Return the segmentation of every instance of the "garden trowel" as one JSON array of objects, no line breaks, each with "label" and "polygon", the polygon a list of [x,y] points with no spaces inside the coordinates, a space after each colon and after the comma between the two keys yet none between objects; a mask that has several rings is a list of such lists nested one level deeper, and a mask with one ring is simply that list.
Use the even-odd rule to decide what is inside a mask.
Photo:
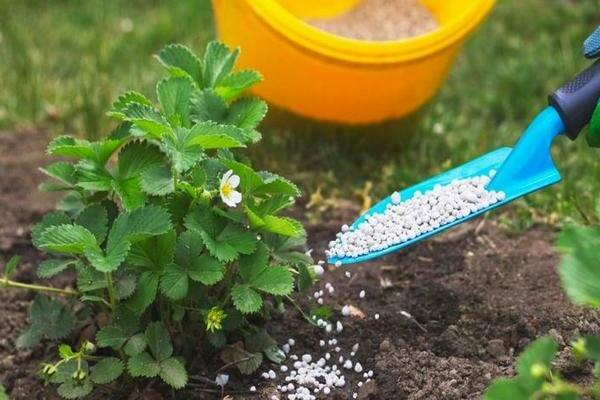
[{"label": "garden trowel", "polygon": [[[513,148],[507,147],[500,148],[446,172],[399,192],[402,201],[410,200],[417,191],[424,193],[434,188],[436,184],[446,185],[457,179],[461,179],[490,174],[491,169],[498,171],[485,189],[506,193],[503,200],[414,238],[392,246],[357,257],[330,257],[328,262],[339,266],[367,261],[389,254],[428,238],[491,210],[505,205],[521,197],[559,182],[562,177],[553,162],[550,151],[553,140],[558,136],[565,136],[574,141],[583,128],[593,119],[588,136],[589,145],[600,144],[600,109],[597,105],[600,97],[600,61],[598,61],[549,96],[549,106],[537,115]],[[370,215],[383,213],[392,201],[391,196],[382,200],[357,219],[349,229],[356,229]],[[584,50],[587,57],[592,58],[600,55],[600,28],[585,41]]]}]

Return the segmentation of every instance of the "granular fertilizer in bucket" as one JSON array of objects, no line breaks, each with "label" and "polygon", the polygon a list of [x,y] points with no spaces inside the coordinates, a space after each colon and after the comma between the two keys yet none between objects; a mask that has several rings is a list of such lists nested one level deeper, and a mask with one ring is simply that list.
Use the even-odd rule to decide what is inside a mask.
[{"label": "granular fertilizer in bucket", "polygon": [[339,36],[362,40],[375,41],[387,41],[407,38],[424,34],[437,28],[438,22],[432,13],[417,0],[362,0],[355,8],[334,18],[313,20],[307,21],[311,25]]}]

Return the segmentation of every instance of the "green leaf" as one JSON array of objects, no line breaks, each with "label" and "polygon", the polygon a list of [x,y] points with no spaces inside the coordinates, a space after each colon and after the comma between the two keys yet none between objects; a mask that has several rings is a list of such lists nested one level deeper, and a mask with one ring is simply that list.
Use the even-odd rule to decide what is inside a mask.
[{"label": "green leaf", "polygon": [[151,137],[154,138],[159,138],[171,129],[168,122],[161,113],[156,110],[151,106],[138,103],[129,103],[123,111],[125,118]]},{"label": "green leaf", "polygon": [[232,51],[224,44],[216,41],[212,41],[208,43],[204,56],[202,68],[202,79],[203,87],[216,87],[232,70],[239,54],[239,48]]},{"label": "green leaf", "polygon": [[186,219],[186,226],[187,228],[200,234],[204,243],[212,255],[221,261],[228,262],[234,260],[239,253],[246,254],[250,254],[255,250],[257,241],[256,234],[232,222],[225,225],[224,221],[211,211],[206,209],[195,209]]},{"label": "green leaf", "polygon": [[259,368],[263,361],[263,357],[262,353],[259,352],[252,354],[252,356],[244,361],[243,361],[238,364],[238,368],[242,374],[248,375],[252,374]]},{"label": "green leaf", "polygon": [[180,389],[184,387],[187,383],[188,379],[187,373],[184,366],[177,358],[171,357],[160,362],[160,370],[159,375],[162,380],[170,386],[176,389]]},{"label": "green leaf", "polygon": [[39,241],[39,246],[41,249],[48,250],[59,253],[70,254],[83,254],[86,248],[95,248],[98,246],[94,235],[88,230],[82,226],[78,225],[65,224],[65,225],[52,226],[46,229],[42,234]]},{"label": "green leaf", "polygon": [[58,386],[57,391],[59,395],[63,398],[68,399],[77,399],[85,397],[90,394],[93,390],[93,385],[89,379],[86,379],[82,381],[77,381],[73,379],[69,379],[63,383]]},{"label": "green leaf", "polygon": [[[244,147],[244,142],[248,142],[248,138],[240,128],[232,125],[221,125],[211,121],[207,121],[203,122],[199,122],[191,128],[188,140],[189,140],[189,145],[199,145],[206,149]],[[223,146],[217,146],[218,142],[223,143]]]},{"label": "green leaf", "polygon": [[249,283],[254,288],[273,295],[286,295],[292,292],[293,288],[293,277],[289,269],[283,266],[271,266],[263,269],[263,271],[252,279]]},{"label": "green leaf", "polygon": [[87,247],[85,250],[85,255],[87,259],[95,269],[101,272],[109,272],[116,271],[126,258],[130,248],[130,244],[128,241],[124,241],[112,247],[105,253],[100,247]]},{"label": "green leaf", "polygon": [[110,253],[111,248],[119,245],[119,243],[125,240],[134,243],[152,236],[161,235],[169,231],[172,227],[169,214],[166,210],[159,206],[150,205],[139,208],[131,212],[121,214],[115,221],[112,227],[108,237],[107,247]]},{"label": "green leaf", "polygon": [[128,262],[133,265],[149,268],[158,272],[162,271],[166,266],[173,262],[174,250],[176,235],[175,231],[170,231],[164,234],[148,238],[135,244],[132,248],[128,257]]},{"label": "green leaf", "polygon": [[228,106],[224,100],[211,89],[207,89],[198,91],[191,97],[191,114],[192,120],[196,122],[211,121],[217,122],[219,123],[224,122],[227,116]]},{"label": "green leaf", "polygon": [[110,111],[109,110],[108,115],[120,118],[122,119],[126,117],[124,111],[130,103],[137,103],[148,106],[152,106],[152,102],[146,97],[142,94],[138,92],[134,91],[127,91],[119,96],[117,100],[113,104]]},{"label": "green leaf", "polygon": [[254,85],[262,80],[262,76],[257,71],[251,70],[242,70],[232,73],[224,78],[223,78],[215,90],[223,99],[228,100],[235,98]]},{"label": "green leaf", "polygon": [[160,372],[160,364],[146,352],[141,353],[136,355],[129,358],[127,366],[129,372],[132,377],[144,377],[149,378],[156,377]]},{"label": "green leaf", "polygon": [[126,303],[126,307],[138,315],[143,313],[149,305],[153,303],[157,294],[159,282],[159,275],[152,271],[145,271],[140,276],[138,280],[137,287],[133,295]]},{"label": "green leaf", "polygon": [[147,345],[146,339],[144,334],[140,333],[131,337],[124,346],[124,350],[127,355],[131,357],[137,355],[141,353],[146,349]]},{"label": "green leaf", "polygon": [[186,231],[179,237],[176,248],[175,255],[176,263],[185,269],[190,278],[206,285],[211,285],[216,283],[223,278],[225,270],[225,266],[218,260],[207,254],[202,254],[203,250],[203,243],[199,233],[192,231]]},{"label": "green leaf", "polygon": [[240,186],[244,194],[250,194],[253,190],[257,188],[263,184],[263,180],[261,176],[250,167],[242,163],[232,160],[222,160],[223,164],[229,169],[231,169],[234,173],[240,177]]},{"label": "green leaf", "polygon": [[267,267],[269,259],[269,253],[267,248],[264,244],[259,242],[256,250],[254,253],[240,257],[238,270],[240,275],[244,282],[248,283],[253,279],[259,276]]},{"label": "green leaf", "polygon": [[95,236],[98,243],[102,243],[106,236],[108,228],[108,214],[105,208],[99,204],[95,204],[87,207],[79,214],[75,221],[76,224],[82,226],[90,231]]},{"label": "green leaf", "polygon": [[189,264],[188,271],[190,278],[205,285],[211,285],[215,284],[223,279],[225,272],[225,266],[217,259],[207,254],[203,254],[192,260],[191,264]]},{"label": "green leaf", "polygon": [[135,273],[130,269],[121,269],[115,273],[114,277],[115,297],[119,300],[123,300],[129,298],[134,292],[136,288],[137,281],[137,277]]},{"label": "green leaf", "polygon": [[177,191],[168,196],[166,200],[166,205],[165,205],[172,216],[173,223],[179,226],[183,224],[186,216],[187,216],[193,203],[193,194],[186,192],[181,191]]},{"label": "green leaf", "polygon": [[41,244],[40,242],[43,232],[48,228],[53,226],[57,226],[72,223],[71,219],[63,212],[52,212],[45,215],[40,222],[33,227],[31,234],[32,238],[32,242],[35,246],[39,248]]},{"label": "green leaf", "polygon": [[251,374],[256,371],[261,364],[263,359],[262,353],[260,352],[252,353],[244,349],[242,342],[237,342],[224,348],[220,353],[221,360],[225,363],[235,363],[242,374]]},{"label": "green leaf", "polygon": [[66,309],[60,302],[44,295],[37,295],[31,305],[28,320],[30,325],[25,332],[18,338],[16,343],[17,347],[32,347],[38,344],[42,337],[46,337],[51,340],[61,339],[65,337],[72,331],[75,320],[71,312]]},{"label": "green leaf", "polygon": [[267,194],[274,195],[283,195],[297,197],[301,195],[301,192],[297,186],[292,182],[278,175],[271,173],[266,172],[262,172],[261,174],[264,181],[264,184],[257,188],[254,192],[255,195],[263,195]]},{"label": "green leaf", "polygon": [[246,255],[251,254],[255,251],[258,241],[256,234],[235,223],[229,223],[221,233],[216,237],[220,244],[227,244],[233,248],[237,253],[246,254]]},{"label": "green leaf", "polygon": [[226,122],[235,125],[244,130],[254,130],[264,118],[268,110],[266,102],[257,98],[244,98],[238,100],[231,104]]},{"label": "green leaf", "polygon": [[504,378],[496,381],[487,389],[484,395],[484,400],[529,400],[530,398],[529,393],[521,387],[517,379],[508,379]]},{"label": "green leaf", "polygon": [[552,337],[543,337],[536,340],[528,345],[519,357],[517,361],[516,370],[521,380],[522,387],[531,392],[538,389],[542,384],[545,379],[532,375],[532,366],[540,364],[549,369],[551,368],[551,364],[557,350],[557,345],[555,341]]},{"label": "green leaf", "polygon": [[189,284],[188,275],[185,269],[176,264],[173,263],[167,266],[160,279],[160,288],[162,293],[167,297],[173,300],[181,300],[187,295]]},{"label": "green leaf", "polygon": [[234,306],[236,307],[236,309],[245,314],[253,313],[259,311],[262,306],[262,299],[259,293],[258,293],[248,285],[235,283],[231,290],[231,294]]},{"label": "green leaf", "polygon": [[37,270],[37,276],[43,279],[47,279],[52,277],[58,274],[66,269],[70,265],[75,263],[77,261],[73,260],[49,259],[41,262]]},{"label": "green leaf", "polygon": [[214,149],[220,149],[235,148],[246,147],[242,143],[231,137],[226,135],[218,134],[206,134],[198,137],[194,139],[194,142],[197,143],[205,149],[207,150]]},{"label": "green leaf", "polygon": [[134,312],[128,309],[125,305],[117,304],[112,313],[112,320],[114,325],[120,327],[123,331],[125,333],[131,336],[139,330],[140,322],[140,316]]},{"label": "green leaf", "polygon": [[297,283],[298,291],[302,293],[306,293],[310,289],[314,282],[313,280],[314,272],[309,271],[307,264],[301,263],[297,266],[298,270]]},{"label": "green leaf", "polygon": [[175,189],[174,179],[169,168],[164,165],[158,165],[148,169],[142,173],[141,180],[141,189],[146,193],[153,196],[164,196],[173,192]]},{"label": "green leaf", "polygon": [[294,265],[303,264],[310,264],[313,262],[312,258],[308,256],[304,253],[304,249],[306,242],[306,236],[290,237],[286,237],[269,233],[263,234],[263,240],[271,250],[271,254],[273,258],[281,263]]},{"label": "green leaf", "polygon": [[600,147],[600,101],[596,106],[591,119],[586,137],[589,146],[596,148]]},{"label": "green leaf", "polygon": [[169,334],[164,325],[160,322],[152,322],[148,324],[145,333],[145,337],[149,348],[155,359],[161,361],[171,357],[173,350]]},{"label": "green leaf", "polygon": [[145,204],[145,197],[142,191],[139,177],[133,177],[131,178],[120,178],[112,182],[112,187],[121,200],[124,209],[128,211],[134,210]]},{"label": "green leaf", "polygon": [[20,257],[16,255],[15,255],[5,264],[4,269],[4,276],[8,279],[12,276],[18,266],[20,262]]},{"label": "green leaf", "polygon": [[110,191],[112,187],[113,178],[107,170],[103,167],[99,167],[94,165],[84,164],[80,163],[77,168],[77,174],[78,178],[76,186],[85,190],[92,191]]},{"label": "green leaf", "polygon": [[99,271],[80,262],[77,262],[75,265],[77,272],[77,288],[82,292],[86,292],[93,291],[99,289],[106,288],[107,286],[104,273]]},{"label": "green leaf", "polygon": [[265,329],[257,329],[256,331],[250,334],[245,336],[245,346],[246,350],[252,353],[257,352],[261,352],[266,350],[272,347],[277,346],[277,342],[273,339]]},{"label": "green leaf", "polygon": [[99,347],[109,347],[115,349],[120,349],[125,343],[128,340],[129,336],[128,334],[122,327],[114,325],[108,325],[99,330],[96,336],[96,342]]},{"label": "green leaf", "polygon": [[108,160],[123,142],[121,140],[107,139],[95,142],[91,142],[81,139],[76,139],[70,136],[59,136],[50,142],[47,149],[48,154],[56,156],[61,156],[82,159],[87,159],[98,166],[104,166]]},{"label": "green leaf", "polygon": [[195,232],[204,232],[211,236],[215,237],[224,229],[226,221],[225,221],[214,213],[208,208],[197,206],[188,215],[185,220],[185,225],[188,230]]},{"label": "green leaf", "polygon": [[293,237],[300,237],[305,236],[305,232],[303,228],[301,223],[291,218],[285,217],[278,217],[270,215],[267,215],[261,218],[264,223],[261,227],[261,229],[270,232],[286,236]]},{"label": "green leaf", "polygon": [[195,165],[203,156],[203,148],[198,144],[193,143],[193,135],[192,131],[186,128],[178,127],[164,135],[162,143],[162,146],[164,150],[169,157],[175,169],[178,173],[184,173]]},{"label": "green leaf", "polygon": [[122,121],[119,125],[112,130],[108,137],[110,139],[120,140],[124,141],[130,137],[131,137],[131,129],[133,125],[131,122],[127,121]]},{"label": "green leaf", "polygon": [[163,112],[173,126],[186,126],[189,124],[190,104],[190,99],[195,86],[189,77],[169,77],[160,81],[157,85],[157,95]]},{"label": "green leaf", "polygon": [[2,384],[0,384],[0,400],[10,400],[7,393],[6,394],[6,390]]},{"label": "green leaf", "polygon": [[220,331],[211,332],[207,332],[207,336],[206,336],[209,342],[214,348],[219,349],[223,348],[226,344],[227,339],[223,331],[219,330]]},{"label": "green leaf", "polygon": [[158,147],[147,142],[133,141],[123,147],[119,154],[118,165],[118,175],[122,178],[129,178],[138,177],[145,171],[156,166],[164,164],[165,159],[164,154],[160,151]]},{"label": "green leaf", "polygon": [[75,184],[77,180],[76,173],[76,169],[74,165],[68,162],[64,162],[60,161],[62,162],[57,162],[40,169],[39,170],[46,175],[57,180],[62,183],[68,188],[70,188]]},{"label": "green leaf", "polygon": [[75,355],[75,354],[70,345],[64,344],[60,344],[59,347],[58,352],[61,359],[65,360]]},{"label": "green leaf", "polygon": [[202,65],[200,61],[189,48],[180,44],[171,44],[164,47],[157,56],[158,60],[166,67],[173,76],[182,76],[189,75],[196,83],[200,85],[202,81]]},{"label": "green leaf", "polygon": [[578,304],[588,305],[594,307],[600,307],[600,272],[597,267],[597,250],[600,245],[600,228],[596,227],[583,227],[570,225],[564,228],[558,239],[558,248],[564,254],[559,267],[559,273],[565,289],[571,300]]},{"label": "green leaf", "polygon": [[90,377],[91,381],[97,384],[106,384],[111,382],[117,379],[123,372],[124,366],[121,360],[115,357],[106,357],[97,362],[91,369]]}]

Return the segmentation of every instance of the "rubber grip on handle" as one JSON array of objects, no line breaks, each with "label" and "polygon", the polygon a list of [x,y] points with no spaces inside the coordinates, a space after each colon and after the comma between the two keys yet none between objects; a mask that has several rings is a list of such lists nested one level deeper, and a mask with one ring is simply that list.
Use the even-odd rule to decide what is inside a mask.
[{"label": "rubber grip on handle", "polygon": [[600,60],[599,60],[549,96],[549,104],[557,110],[566,128],[566,134],[570,139],[575,140],[581,131],[589,122],[600,97]]}]

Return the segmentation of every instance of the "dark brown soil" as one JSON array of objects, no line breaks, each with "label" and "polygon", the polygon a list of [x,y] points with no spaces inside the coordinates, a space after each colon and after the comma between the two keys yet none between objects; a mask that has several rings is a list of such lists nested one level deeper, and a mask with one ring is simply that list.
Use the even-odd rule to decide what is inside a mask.
[{"label": "dark brown soil", "polygon": [[[578,333],[600,333],[600,320],[597,313],[572,306],[562,292],[555,269],[559,259],[552,247],[553,232],[538,228],[518,236],[511,236],[489,221],[479,220],[380,261],[351,267],[352,278],[347,278],[342,270],[326,272],[321,287],[328,281],[335,287],[335,294],[325,296],[327,306],[333,307],[336,321],[344,304],[354,305],[366,314],[366,319],[343,317],[344,331],[336,336],[342,348],[350,349],[354,343],[361,343],[356,358],[368,369],[374,369],[376,386],[368,398],[385,400],[408,399],[477,399],[494,377],[513,374],[515,357],[528,342],[539,336],[550,334],[558,339],[562,350],[556,363],[568,377],[581,381],[587,380],[588,371],[577,369],[569,358],[567,344]],[[41,178],[36,168],[47,162],[42,152],[46,139],[40,132],[27,131],[16,134],[0,133],[0,260],[1,264],[14,253],[23,254],[24,261],[17,278],[27,282],[35,279],[32,266],[40,260],[39,254],[28,245],[29,225],[52,206],[53,199],[36,191]],[[44,388],[35,376],[39,363],[53,355],[53,346],[43,346],[32,351],[15,351],[13,342],[24,326],[26,312],[33,295],[25,292],[1,289],[0,295],[0,382],[6,386],[11,399],[58,399],[53,390]],[[320,353],[318,340],[326,338],[323,332],[305,324],[296,312],[290,310],[285,317],[273,322],[272,330],[282,341],[293,336],[298,343],[293,350],[297,353]],[[351,221],[359,211],[355,205],[342,202],[340,207],[323,215],[319,224],[308,224],[309,237],[317,258],[322,257],[324,247],[343,222]],[[253,377],[231,386],[246,390],[252,383],[259,388],[259,396],[234,398],[269,398],[276,383]],[[170,399],[171,392],[147,392],[139,396],[104,392],[97,399]],[[221,396],[192,389],[176,396],[183,399],[215,399]],[[345,399],[357,389],[355,376],[345,390],[334,393],[326,398]],[[210,375],[218,365],[197,367],[193,373]],[[367,291],[364,300],[358,297],[359,290]],[[364,389],[359,398],[367,398],[368,390]],[[414,319],[406,318],[401,311],[408,312]],[[234,374],[231,381],[240,382],[240,378]],[[382,316],[378,321],[373,318],[376,312]],[[301,299],[301,304],[308,305],[308,299]]]}]

